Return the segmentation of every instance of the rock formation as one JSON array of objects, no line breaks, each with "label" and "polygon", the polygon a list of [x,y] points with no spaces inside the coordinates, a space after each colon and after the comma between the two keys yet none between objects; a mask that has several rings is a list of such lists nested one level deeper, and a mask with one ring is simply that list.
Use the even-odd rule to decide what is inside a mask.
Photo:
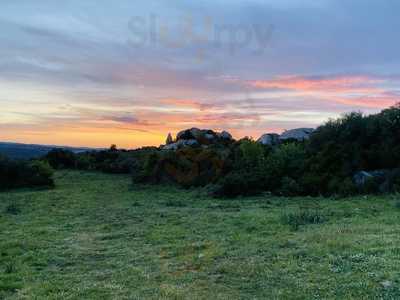
[{"label": "rock formation", "polygon": [[232,135],[226,131],[219,133],[212,130],[204,129],[206,130],[195,128],[183,130],[177,134],[175,143],[172,138],[172,136],[168,136],[166,145],[161,148],[167,150],[177,150],[184,147],[190,147],[207,146],[220,143],[225,143],[233,141]]},{"label": "rock formation", "polygon": [[279,138],[284,141],[285,140],[289,140],[291,139],[299,141],[303,141],[309,139],[311,134],[315,131],[313,128],[300,128],[296,129],[288,130],[282,133]]},{"label": "rock formation", "polygon": [[274,133],[268,133],[263,135],[256,141],[264,145],[273,146],[278,145],[280,141],[279,138],[280,136],[278,134]]},{"label": "rock formation", "polygon": [[279,135],[275,133],[267,133],[261,136],[257,141],[258,142],[264,145],[274,146],[279,144],[284,141],[291,140],[302,141],[307,140],[309,139],[311,135],[315,130],[311,128],[300,128],[296,129],[288,130]]}]

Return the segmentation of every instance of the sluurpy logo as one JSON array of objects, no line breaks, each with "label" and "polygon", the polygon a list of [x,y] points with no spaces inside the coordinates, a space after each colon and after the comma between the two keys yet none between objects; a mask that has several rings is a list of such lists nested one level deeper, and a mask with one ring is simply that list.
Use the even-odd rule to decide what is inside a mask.
[{"label": "sluurpy logo", "polygon": [[233,56],[244,49],[254,55],[262,55],[268,46],[273,36],[274,28],[272,24],[268,25],[262,24],[246,24],[242,23],[234,24],[224,24],[216,22],[212,17],[195,18],[192,16],[185,16],[179,19],[165,19],[155,14],[151,14],[147,16],[138,16],[132,17],[129,21],[128,26],[130,34],[128,41],[129,45],[136,47],[152,47],[174,49],[187,49],[194,52],[200,59],[212,54],[216,51],[223,51]]}]

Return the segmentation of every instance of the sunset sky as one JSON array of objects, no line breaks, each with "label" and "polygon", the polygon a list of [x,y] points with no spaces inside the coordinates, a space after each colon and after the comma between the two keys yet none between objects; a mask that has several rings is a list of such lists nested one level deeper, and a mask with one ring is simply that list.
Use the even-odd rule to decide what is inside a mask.
[{"label": "sunset sky", "polygon": [[200,1],[156,0],[139,1],[125,0],[68,0],[64,1],[2,0],[0,12],[0,141],[102,147],[112,144],[129,148],[163,143],[168,132],[175,133],[182,129],[196,127],[230,131],[235,137],[250,136],[257,138],[264,132],[277,132],[298,127],[315,127],[329,119],[350,111],[360,110],[366,113],[373,113],[400,101],[400,42],[398,38],[400,1],[396,0],[204,0]]}]

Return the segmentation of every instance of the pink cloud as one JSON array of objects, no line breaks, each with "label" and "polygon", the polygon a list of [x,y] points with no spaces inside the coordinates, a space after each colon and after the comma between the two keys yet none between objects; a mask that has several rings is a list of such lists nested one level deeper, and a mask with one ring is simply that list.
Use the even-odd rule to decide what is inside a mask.
[{"label": "pink cloud", "polygon": [[384,80],[365,76],[346,76],[324,77],[307,77],[295,76],[289,75],[291,76],[282,76],[275,79],[267,80],[255,80],[246,82],[247,85],[258,89],[278,89],[311,92],[347,92],[370,93],[384,92],[380,87],[372,86],[383,81]]},{"label": "pink cloud", "polygon": [[200,110],[206,110],[206,109],[211,107],[213,105],[209,104],[205,104],[195,100],[191,99],[183,99],[169,98],[165,98],[167,99],[163,99],[160,101],[162,105],[163,104],[171,105],[175,107],[192,108]]},{"label": "pink cloud", "polygon": [[339,98],[335,99],[336,102],[348,105],[375,109],[379,109],[392,106],[400,102],[400,97],[396,96],[387,96],[383,95],[373,96],[369,96],[354,98]]}]

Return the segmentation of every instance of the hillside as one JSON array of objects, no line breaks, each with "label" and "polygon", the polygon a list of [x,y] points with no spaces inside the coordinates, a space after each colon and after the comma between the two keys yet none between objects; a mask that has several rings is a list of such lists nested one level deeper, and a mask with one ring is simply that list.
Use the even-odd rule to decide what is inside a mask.
[{"label": "hillside", "polygon": [[400,295],[400,276],[398,270],[400,255],[400,206],[397,196],[349,198],[345,199],[297,198],[278,198],[263,196],[232,200],[219,200],[208,198],[199,190],[182,190],[169,186],[132,186],[130,176],[71,171],[58,171],[55,177],[56,189],[38,191],[20,190],[0,194],[0,299],[256,299],[270,298],[291,299],[398,299]]},{"label": "hillside", "polygon": [[51,150],[55,148],[60,149],[66,149],[71,151],[77,153],[90,150],[89,148],[80,148],[59,146],[45,145],[26,144],[16,143],[12,143],[0,142],[0,154],[8,157],[12,159],[28,159],[37,158],[41,157],[45,155]]}]

